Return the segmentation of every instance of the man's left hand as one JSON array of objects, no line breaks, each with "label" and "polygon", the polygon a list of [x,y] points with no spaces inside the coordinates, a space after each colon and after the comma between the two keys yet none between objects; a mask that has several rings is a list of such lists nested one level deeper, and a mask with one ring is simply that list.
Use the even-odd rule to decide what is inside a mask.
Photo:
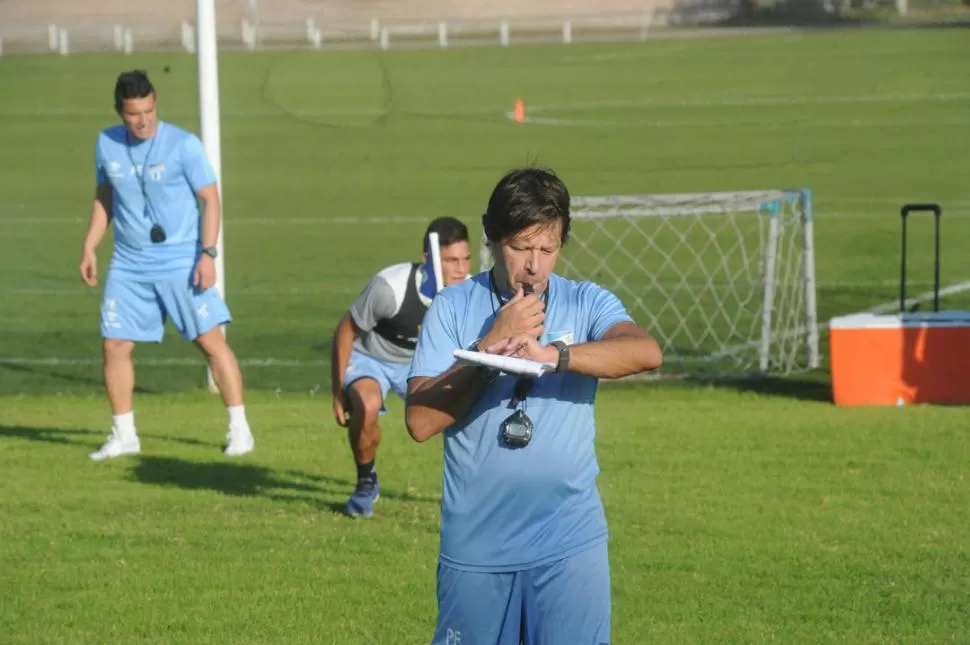
[{"label": "man's left hand", "polygon": [[500,341],[482,350],[487,353],[526,359],[544,363],[557,363],[559,359],[559,353],[556,347],[549,345],[541,345],[534,337],[527,335],[519,335]]},{"label": "man's left hand", "polygon": [[197,263],[193,276],[193,285],[204,291],[210,288],[215,284],[216,276],[214,260],[210,255],[203,254]]}]

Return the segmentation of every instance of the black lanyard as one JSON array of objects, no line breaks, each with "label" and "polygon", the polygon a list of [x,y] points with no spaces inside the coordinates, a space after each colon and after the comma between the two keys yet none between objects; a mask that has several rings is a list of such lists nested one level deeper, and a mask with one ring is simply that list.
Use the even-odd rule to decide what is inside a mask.
[{"label": "black lanyard", "polygon": [[[527,397],[535,383],[535,377],[518,377],[514,387],[513,396],[508,407],[515,409],[520,403],[525,403]],[[494,270],[489,272],[490,288],[491,295],[494,296],[493,307],[493,316],[496,315],[498,310],[503,304],[501,296],[494,278]],[[550,300],[551,284],[547,283],[546,289],[541,296],[545,306],[547,312]],[[498,305],[496,308],[496,301]]]}]

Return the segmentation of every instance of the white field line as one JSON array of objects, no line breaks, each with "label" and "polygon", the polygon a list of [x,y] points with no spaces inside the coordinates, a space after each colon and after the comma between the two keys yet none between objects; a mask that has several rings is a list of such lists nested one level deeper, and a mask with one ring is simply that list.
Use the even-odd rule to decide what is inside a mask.
[{"label": "white field line", "polygon": [[[691,120],[669,121],[660,120],[594,119],[572,119],[526,116],[523,121],[528,124],[563,127],[640,127],[660,129],[685,128],[708,128],[749,127],[767,130],[889,128],[924,127],[961,127],[970,125],[970,119],[927,120],[923,119],[905,119],[883,120],[855,119],[841,122],[797,121],[773,123],[757,122],[733,123],[722,120]],[[515,119],[513,111],[505,114],[510,121]]]},{"label": "white field line", "polygon": [[[242,217],[234,218],[230,215],[225,220],[227,225],[265,226],[318,226],[341,225],[374,225],[427,223],[432,217],[408,216],[377,216],[373,217],[361,216],[313,217],[291,217],[269,218]],[[22,216],[1,215],[0,225],[34,225],[57,224],[87,224],[88,218],[79,216],[72,217]],[[0,204],[0,212],[6,209],[30,213],[32,206],[27,204]]]},{"label": "white field line", "polygon": [[[728,347],[699,359],[704,362],[718,360],[751,349],[761,346],[761,339],[757,339]],[[899,305],[899,298],[892,301],[886,302],[859,313],[885,314],[898,311]],[[940,298],[970,290],[970,281],[966,281],[940,289],[939,294]],[[925,302],[932,301],[935,293],[931,290],[913,297],[906,298],[905,303],[907,308]],[[802,336],[810,329],[806,326],[802,326],[774,337],[773,340],[786,340],[790,338]],[[828,327],[829,322],[821,322],[816,324],[816,330],[821,331]]]},{"label": "white field line", "polygon": [[[5,365],[38,366],[77,366],[102,365],[102,358],[41,358],[11,357],[9,358],[0,358],[0,369]],[[251,359],[239,359],[240,365],[248,367],[264,367],[269,368],[276,367],[291,368],[312,366],[317,367],[330,364],[321,360],[311,360],[268,358]],[[136,366],[155,367],[173,367],[192,366],[205,367],[205,361],[201,358],[140,359],[136,358],[132,360]]]},{"label": "white field line", "polygon": [[[359,293],[361,289],[347,286],[327,286],[322,284],[317,286],[269,288],[245,288],[229,289],[231,298],[267,298],[292,295],[322,295],[335,294],[346,295]],[[75,287],[0,287],[0,296],[76,296],[92,298],[101,298],[100,290],[79,285]],[[876,288],[893,286],[898,288],[899,280],[884,279],[886,280],[870,280],[817,282],[817,286],[823,288]],[[932,281],[924,280],[908,280],[907,284],[914,287],[925,287],[933,285]],[[710,284],[706,281],[678,281],[678,285],[690,285],[705,286]]]},{"label": "white field line", "polygon": [[[5,365],[24,366],[92,366],[101,364],[101,358],[16,357],[0,358],[0,369]],[[275,358],[252,358],[239,360],[241,365],[247,367],[274,368],[290,368],[319,367],[328,364],[321,360],[279,359]],[[174,358],[172,359],[135,359],[136,366],[155,367],[184,366],[204,366],[203,359]],[[718,353],[707,356],[704,360],[716,360],[760,345],[760,339],[726,348]],[[939,295],[942,297],[970,290],[970,280],[940,289]],[[897,299],[873,307],[861,313],[884,313],[895,311],[899,303]],[[933,300],[933,292],[929,291],[907,299],[906,306]],[[804,327],[788,333],[787,336],[804,334],[808,328]],[[827,327],[827,322],[816,325],[817,329],[821,330]]]},{"label": "white field line", "polygon": [[960,102],[970,99],[970,92],[956,92],[952,93],[918,94],[877,94],[826,96],[778,96],[688,99],[677,101],[639,99],[591,101],[585,102],[568,102],[556,104],[542,104],[530,107],[529,103],[525,104],[526,111],[541,112],[571,110],[620,109],[645,107],[654,108],[727,107],[826,105],[886,103]]},{"label": "white field line", "polygon": [[[763,106],[768,107],[857,104],[957,102],[970,99],[970,92],[945,92],[929,94],[872,94],[825,96],[785,95],[754,97],[696,98],[676,101],[643,99],[632,99],[587,101],[526,105],[526,112],[547,112],[551,111],[644,108],[741,107]],[[221,112],[221,116],[233,118],[263,118],[293,116],[309,118],[345,117],[362,116],[375,117],[386,113],[385,109],[371,106],[324,110],[271,109],[265,110],[246,110],[226,109]],[[98,117],[115,118],[112,113],[101,108],[51,107],[0,109],[0,117]],[[426,116],[447,115],[471,116],[476,115],[497,115],[502,112],[502,108],[480,107],[471,107],[452,112],[438,112],[415,109],[413,113]],[[196,117],[197,113],[192,111],[170,110],[165,113],[172,118]]]},{"label": "white field line", "polygon": [[[898,214],[898,209],[902,204],[927,201],[936,201],[942,206],[945,219],[970,213],[970,201],[959,200],[955,201],[911,198],[881,199],[867,199],[861,198],[852,202],[836,199],[815,198],[816,220],[833,219],[872,219],[878,217],[886,218]],[[239,226],[250,227],[284,226],[289,227],[324,227],[332,225],[376,225],[399,224],[426,224],[431,217],[410,216],[362,217],[345,216],[332,218],[296,217],[266,218],[226,216],[225,223],[227,227]],[[18,216],[0,215],[0,226],[48,226],[68,224],[86,225],[87,217],[39,216]],[[835,203],[888,204],[889,210],[878,210],[864,209],[848,211],[826,211],[819,204],[837,204]],[[0,202],[0,214],[6,208],[22,212],[30,212],[30,206],[21,204],[4,205]]]}]

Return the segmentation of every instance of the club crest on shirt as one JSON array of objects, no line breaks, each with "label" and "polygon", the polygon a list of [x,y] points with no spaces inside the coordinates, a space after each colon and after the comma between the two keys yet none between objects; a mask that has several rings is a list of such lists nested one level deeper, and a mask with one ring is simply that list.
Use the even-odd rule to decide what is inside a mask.
[{"label": "club crest on shirt", "polygon": [[154,181],[161,181],[162,178],[166,169],[164,163],[160,164],[156,164],[148,167],[147,170],[148,176]]},{"label": "club crest on shirt", "polygon": [[574,342],[574,333],[570,330],[568,331],[554,331],[544,334],[544,338],[549,339],[544,342],[547,344],[557,341],[561,341],[568,345],[572,345]]}]

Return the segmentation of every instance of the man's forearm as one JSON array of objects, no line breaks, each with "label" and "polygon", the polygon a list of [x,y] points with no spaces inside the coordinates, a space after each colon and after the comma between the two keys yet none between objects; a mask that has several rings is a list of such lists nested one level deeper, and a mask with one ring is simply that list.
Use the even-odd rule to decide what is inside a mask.
[{"label": "man's forearm", "polygon": [[662,365],[662,353],[654,338],[647,337],[616,337],[588,343],[570,346],[569,371],[599,378],[620,378],[655,369]]},{"label": "man's forearm", "polygon": [[221,208],[218,198],[209,198],[204,201],[202,232],[202,242],[204,249],[217,246],[221,215]]},{"label": "man's forearm", "polygon": [[334,333],[332,341],[331,362],[331,383],[332,393],[336,394],[342,390],[344,380],[355,336],[352,329],[348,329],[349,325],[345,321],[341,321]]},{"label": "man's forearm", "polygon": [[84,239],[83,248],[85,252],[91,251],[95,251],[103,238],[108,226],[109,219],[107,209],[103,203],[99,200],[95,199],[92,205],[92,209],[87,232]]},{"label": "man's forearm", "polygon": [[424,441],[444,431],[458,420],[466,416],[485,389],[487,383],[480,370],[474,366],[456,364],[438,377],[423,379],[409,390],[406,403],[406,422],[410,434],[416,441]]}]

